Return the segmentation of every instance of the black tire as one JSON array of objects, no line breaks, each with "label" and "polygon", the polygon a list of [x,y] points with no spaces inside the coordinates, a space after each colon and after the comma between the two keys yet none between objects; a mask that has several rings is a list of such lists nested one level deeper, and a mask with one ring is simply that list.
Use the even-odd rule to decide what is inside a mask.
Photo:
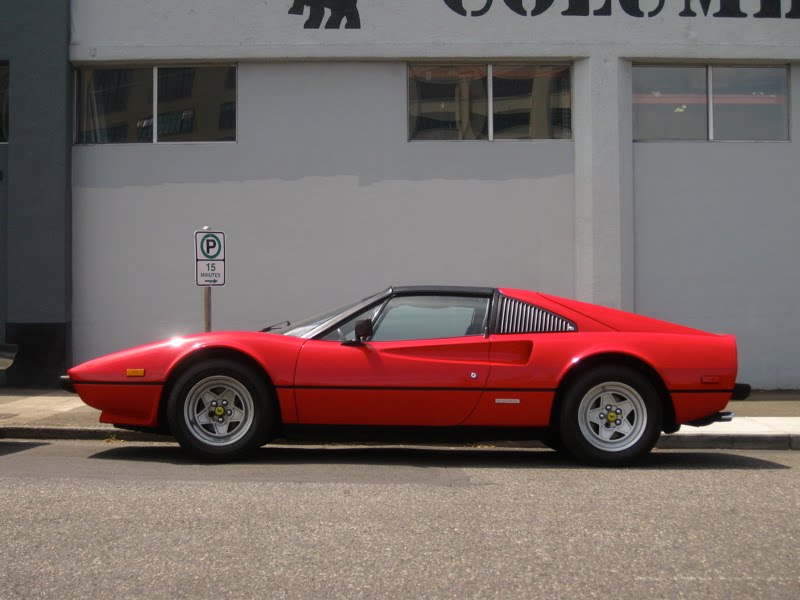
[{"label": "black tire", "polygon": [[275,424],[275,399],[260,374],[249,367],[230,359],[216,359],[199,362],[187,369],[176,381],[168,398],[167,415],[171,431],[182,447],[198,457],[215,460],[230,460],[243,457],[254,451],[268,439]]},{"label": "black tire", "polygon": [[557,430],[551,430],[544,435],[540,441],[547,447],[561,455],[568,455],[569,453]]},{"label": "black tire", "polygon": [[658,392],[648,378],[636,370],[625,367],[600,367],[583,375],[566,390],[560,410],[559,429],[561,440],[570,453],[578,459],[595,465],[618,466],[628,464],[648,453],[656,444],[662,427],[663,409]]}]

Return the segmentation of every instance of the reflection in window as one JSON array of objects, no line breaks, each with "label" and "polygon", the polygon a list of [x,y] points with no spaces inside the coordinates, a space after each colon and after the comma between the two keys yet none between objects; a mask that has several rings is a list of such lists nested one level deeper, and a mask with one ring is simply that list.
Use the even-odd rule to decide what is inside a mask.
[{"label": "reflection in window", "polygon": [[8,65],[4,65],[0,64],[0,143],[8,142],[9,136],[9,79],[10,77]]},{"label": "reflection in window", "polygon": [[409,67],[409,140],[467,140],[488,139],[487,102],[487,68],[480,66],[473,67],[441,66],[430,66]]},{"label": "reflection in window", "polygon": [[[216,67],[143,67],[80,69],[78,73],[76,144],[129,143],[150,143],[156,141],[216,141],[236,139],[236,66]],[[154,99],[153,81],[154,73],[157,78],[158,94]],[[157,130],[154,130],[154,113],[157,121]]]},{"label": "reflection in window", "polygon": [[148,138],[139,125],[152,114],[152,68],[131,68],[125,69],[101,68],[99,69],[80,69],[78,76],[78,124],[77,139],[78,143],[98,144],[106,143],[152,142],[152,130]]},{"label": "reflection in window", "polygon": [[494,66],[492,81],[493,102],[492,107],[494,139],[571,139],[571,109],[570,68],[566,66]]},{"label": "reflection in window", "polygon": [[718,140],[788,140],[788,73],[785,67],[712,67],[712,90],[714,122],[713,129],[713,139]]},{"label": "reflection in window", "polygon": [[191,109],[180,111],[175,111],[159,114],[158,119],[158,138],[160,139],[172,136],[191,133],[194,128],[194,111]]},{"label": "reflection in window", "polygon": [[158,95],[160,101],[166,101],[187,98],[191,98],[193,88],[196,69],[189,67],[177,67],[175,68],[159,68],[158,75]]},{"label": "reflection in window", "polygon": [[658,66],[634,66],[633,71],[633,94],[634,140],[696,140],[785,141],[789,139],[788,78],[788,67]]},{"label": "reflection in window", "polygon": [[236,126],[236,106],[234,102],[223,103],[220,107],[219,120],[219,130],[229,130],[233,132]]},{"label": "reflection in window", "polygon": [[488,65],[484,66],[418,65],[409,67],[409,140],[561,139],[572,139],[570,66],[566,65]]},{"label": "reflection in window", "polygon": [[635,140],[706,140],[708,136],[707,78],[705,67],[682,67],[636,66],[633,70],[633,136]]},{"label": "reflection in window", "polygon": [[[235,74],[233,88],[229,88],[231,67],[225,66],[220,67],[158,67],[158,100],[157,104],[158,124],[158,141],[215,141],[235,139]],[[229,105],[228,110],[230,114],[224,122],[219,116],[223,105]]]}]

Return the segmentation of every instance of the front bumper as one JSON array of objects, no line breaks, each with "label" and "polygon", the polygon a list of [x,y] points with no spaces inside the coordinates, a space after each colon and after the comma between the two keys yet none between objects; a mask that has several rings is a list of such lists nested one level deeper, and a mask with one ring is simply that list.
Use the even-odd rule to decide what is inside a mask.
[{"label": "front bumper", "polygon": [[12,365],[15,359],[18,349],[16,345],[3,343],[5,344],[0,344],[0,371],[7,369]]},{"label": "front bumper", "polygon": [[77,393],[73,383],[68,375],[64,375],[60,377],[60,385],[62,389],[68,392],[73,393]]}]

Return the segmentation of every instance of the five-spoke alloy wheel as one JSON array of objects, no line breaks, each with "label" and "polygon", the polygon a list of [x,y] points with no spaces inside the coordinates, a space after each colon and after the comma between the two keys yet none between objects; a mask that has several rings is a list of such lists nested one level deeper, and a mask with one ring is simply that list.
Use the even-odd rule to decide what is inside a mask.
[{"label": "five-spoke alloy wheel", "polygon": [[274,421],[274,400],[262,378],[250,368],[230,360],[208,360],[193,365],[179,377],[172,389],[167,406],[169,423],[173,434],[182,446],[205,458],[230,459],[239,457],[255,449],[267,438]]},{"label": "five-spoke alloy wheel", "polygon": [[662,421],[662,408],[658,392],[647,378],[639,372],[623,367],[602,367],[588,372],[572,384],[566,391],[561,405],[560,422],[560,435],[567,449],[578,458],[596,464],[615,465],[627,463],[650,451],[655,444],[660,433]]}]

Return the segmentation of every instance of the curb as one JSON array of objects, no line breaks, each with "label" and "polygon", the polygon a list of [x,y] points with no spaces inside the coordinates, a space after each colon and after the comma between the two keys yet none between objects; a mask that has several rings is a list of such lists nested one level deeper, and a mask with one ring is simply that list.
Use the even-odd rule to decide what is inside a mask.
[{"label": "curb", "polygon": [[720,449],[743,450],[800,450],[800,435],[784,433],[774,434],[708,434],[670,435],[662,434],[656,446],[660,449]]},{"label": "curb", "polygon": [[[720,449],[743,450],[800,450],[800,435],[784,433],[768,434],[662,434],[655,448],[662,449]],[[56,427],[10,426],[0,428],[0,439],[40,439],[63,440],[109,440],[129,442],[176,442],[172,436],[113,428],[81,427]],[[499,442],[495,445],[503,447],[545,447],[540,442]]]},{"label": "curb", "polygon": [[70,427],[9,426],[11,427],[0,427],[0,439],[41,439],[64,440],[107,440],[139,442],[169,442],[175,440],[170,436],[112,428]]}]

